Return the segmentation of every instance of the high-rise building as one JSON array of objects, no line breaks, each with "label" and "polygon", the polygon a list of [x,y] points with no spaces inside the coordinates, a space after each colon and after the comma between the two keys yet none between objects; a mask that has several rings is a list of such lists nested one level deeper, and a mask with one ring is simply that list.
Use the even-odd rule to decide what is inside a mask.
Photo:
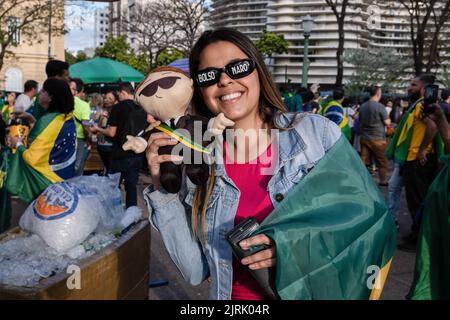
[{"label": "high-rise building", "polygon": [[267,26],[267,4],[271,1],[263,0],[212,0],[212,12],[210,16],[211,25],[213,28],[224,27],[232,27],[244,33],[253,40],[257,40],[263,31]]},{"label": "high-rise building", "polygon": [[[336,54],[338,46],[338,24],[332,11],[324,0],[270,0],[266,1],[252,0],[237,0],[233,1],[219,0],[213,0],[212,27],[226,26],[232,27],[244,33],[253,40],[257,40],[263,29],[284,35],[290,44],[288,53],[273,56],[271,68],[275,81],[280,84],[288,82],[301,84],[304,43],[304,37],[302,27],[302,20],[308,13],[314,20],[315,24],[310,37],[308,55],[310,62],[308,75],[309,83],[330,84],[335,84],[337,69]],[[409,14],[401,5],[390,2],[373,0],[350,0],[345,21],[345,49],[364,48],[379,48],[394,49],[398,55],[411,55],[411,47]],[[352,66],[344,64],[344,82],[353,72]],[[445,35],[450,39],[450,21],[444,28]],[[444,50],[439,54],[449,56],[449,51]]]},{"label": "high-rise building", "polygon": [[98,8],[100,9],[96,9],[95,13],[94,26],[94,48],[101,46],[103,46],[106,41],[106,39],[109,35],[110,28],[109,21],[109,15],[110,13],[108,8]]}]

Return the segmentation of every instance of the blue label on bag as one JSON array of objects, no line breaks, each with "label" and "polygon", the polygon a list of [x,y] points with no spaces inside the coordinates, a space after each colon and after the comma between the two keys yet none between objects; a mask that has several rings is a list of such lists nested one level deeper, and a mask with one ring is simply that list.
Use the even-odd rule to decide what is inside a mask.
[{"label": "blue label on bag", "polygon": [[33,211],[36,217],[43,220],[55,220],[63,218],[73,213],[77,207],[79,199],[78,198],[78,191],[76,187],[69,183],[63,182],[61,183],[55,184],[48,187],[35,201],[33,207]]}]

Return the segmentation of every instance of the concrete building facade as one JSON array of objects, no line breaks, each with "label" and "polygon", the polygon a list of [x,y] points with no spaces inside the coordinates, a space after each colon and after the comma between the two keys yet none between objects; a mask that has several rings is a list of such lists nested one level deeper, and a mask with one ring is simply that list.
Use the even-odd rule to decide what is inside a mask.
[{"label": "concrete building facade", "polygon": [[106,39],[109,35],[110,24],[109,23],[109,18],[110,10],[107,8],[98,8],[100,9],[96,9],[95,13],[94,24],[94,48],[101,46],[103,46],[106,41]]},{"label": "concrete building facade", "polygon": [[[253,40],[257,40],[264,29],[280,34],[284,34],[285,38],[290,44],[288,53],[273,56],[271,68],[275,81],[279,84],[290,82],[297,84],[301,83],[302,74],[304,39],[302,25],[302,19],[308,14],[314,19],[315,24],[310,37],[309,48],[309,83],[335,84],[337,70],[336,53],[338,45],[338,26],[334,14],[324,0],[270,0],[266,1],[252,0],[213,0],[213,10],[211,23],[213,27],[227,26],[235,28],[249,36]],[[394,49],[398,55],[411,55],[411,48],[409,14],[400,4],[386,4],[386,1],[366,0],[350,0],[345,25],[345,49],[368,48],[379,48]],[[345,65],[344,72],[344,83],[354,71],[351,65]],[[450,40],[450,21],[445,28],[445,34]],[[441,55],[449,55],[444,50]]]},{"label": "concrete building facade", "polygon": [[[51,33],[50,40],[47,27],[47,32],[35,36],[40,38],[41,42],[34,41],[30,44],[28,40],[21,36],[20,30],[17,31],[16,38],[17,46],[8,48],[14,53],[5,57],[4,64],[0,72],[0,90],[19,92],[23,92],[23,86],[26,81],[31,79],[37,81],[41,86],[46,79],[45,66],[49,59],[55,59],[64,60],[64,36],[60,34]],[[21,12],[20,8],[13,13],[17,19],[21,19]],[[64,21],[56,21],[53,18],[52,25],[62,24]],[[63,5],[63,2],[56,2],[52,5]]]}]

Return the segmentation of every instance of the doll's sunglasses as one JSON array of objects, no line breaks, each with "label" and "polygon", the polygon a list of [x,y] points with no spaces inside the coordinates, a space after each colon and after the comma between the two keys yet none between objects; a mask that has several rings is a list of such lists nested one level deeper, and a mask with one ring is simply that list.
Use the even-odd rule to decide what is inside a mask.
[{"label": "doll's sunglasses", "polygon": [[255,64],[253,60],[247,59],[243,59],[241,60],[234,61],[221,68],[216,68],[212,67],[201,70],[196,73],[195,78],[195,82],[198,87],[207,87],[218,83],[220,79],[222,72],[224,72],[232,79],[236,80],[247,76],[251,74],[255,69]]},{"label": "doll's sunglasses", "polygon": [[174,86],[177,80],[182,78],[173,76],[174,77],[165,77],[152,82],[145,87],[140,93],[139,95],[143,95],[147,97],[151,97],[151,96],[155,95],[159,87],[163,89],[169,89]]}]

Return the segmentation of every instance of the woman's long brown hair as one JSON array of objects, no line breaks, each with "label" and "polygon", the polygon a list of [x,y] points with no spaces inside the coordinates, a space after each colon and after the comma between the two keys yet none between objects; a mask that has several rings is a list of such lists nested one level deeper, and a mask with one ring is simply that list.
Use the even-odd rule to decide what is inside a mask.
[{"label": "woman's long brown hair", "polygon": [[[189,62],[191,75],[194,77],[198,71],[200,60],[200,54],[210,44],[220,41],[226,41],[235,45],[251,59],[255,62],[259,78],[261,91],[259,101],[259,112],[264,123],[270,128],[284,129],[276,125],[275,117],[277,112],[286,112],[281,96],[267,69],[262,56],[252,41],[242,33],[234,29],[228,28],[220,28],[213,30],[204,32],[194,46],[191,52]],[[197,237],[199,218],[200,215],[202,238],[205,241],[206,210],[208,206],[208,201],[213,190],[215,179],[213,165],[211,171],[210,178],[207,184],[197,187],[194,196],[192,208],[192,216],[191,220],[193,235]],[[210,118],[215,116],[205,104],[198,86],[194,90],[192,105],[194,114]]]}]

